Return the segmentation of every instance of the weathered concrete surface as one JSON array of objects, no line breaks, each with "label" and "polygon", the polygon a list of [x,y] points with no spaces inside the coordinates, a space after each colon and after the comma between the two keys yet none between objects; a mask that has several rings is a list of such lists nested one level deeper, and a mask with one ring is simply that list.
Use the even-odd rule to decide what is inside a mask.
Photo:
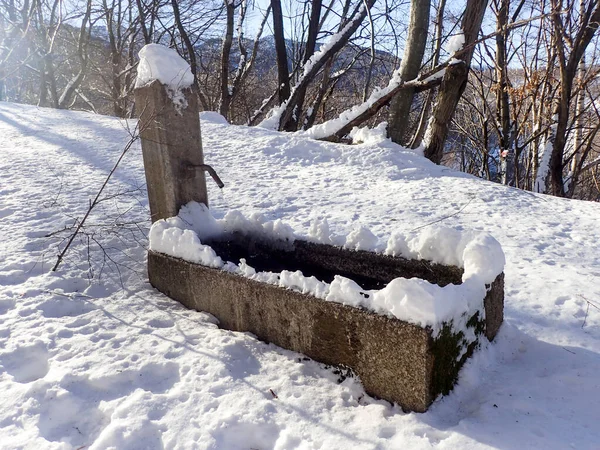
[{"label": "weathered concrete surface", "polygon": [[504,295],[504,273],[500,273],[490,287],[488,292],[484,300],[485,316],[486,314],[485,323],[486,326],[485,331],[486,336],[490,341],[494,339],[503,321]]},{"label": "weathered concrete surface", "polygon": [[205,176],[204,171],[190,168],[190,164],[195,165],[203,164],[200,124],[197,99],[190,88],[182,91],[187,107],[178,109],[169,96],[166,87],[157,80],[147,85],[136,89],[135,94],[136,110],[140,113],[139,126],[152,222],[177,215],[181,206],[193,200],[208,205]]},{"label": "weathered concrete surface", "polygon": [[[360,309],[322,300],[290,290],[254,281],[237,275],[191,263],[158,253],[148,252],[149,281],[160,291],[190,308],[211,313],[219,319],[221,328],[238,331],[250,331],[260,339],[306,355],[313,359],[327,364],[350,367],[360,378],[366,391],[370,394],[397,403],[406,410],[424,412],[439,393],[447,393],[453,386],[460,368],[474,349],[476,342],[470,346],[467,353],[460,357],[462,348],[462,333],[455,334],[448,328],[436,339],[432,338],[430,330]],[[486,300],[495,313],[502,310],[503,276],[494,282]],[[486,332],[486,324],[475,315],[470,322],[478,333]],[[498,315],[489,330],[496,328],[490,335],[495,335]]]}]

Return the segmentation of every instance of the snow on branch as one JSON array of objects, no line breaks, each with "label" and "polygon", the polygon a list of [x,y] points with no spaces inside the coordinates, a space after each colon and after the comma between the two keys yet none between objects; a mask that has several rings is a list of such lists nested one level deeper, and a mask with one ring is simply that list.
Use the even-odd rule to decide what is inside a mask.
[{"label": "snow on branch", "polygon": [[282,129],[284,125],[291,117],[294,114],[300,95],[314,79],[319,71],[321,70],[328,60],[344,47],[350,38],[356,31],[367,15],[367,11],[374,5],[375,0],[368,0],[358,5],[347,24],[339,31],[331,36],[321,47],[319,51],[315,52],[303,67],[303,72],[293,89],[288,100],[280,105],[272,109],[266,118],[258,125],[264,128],[278,129]]},{"label": "snow on branch", "polygon": [[[354,127],[359,125],[374,115],[394,97],[399,92],[404,89],[413,88],[417,92],[429,89],[439,85],[444,75],[449,62],[447,62],[438,66],[429,72],[409,81],[402,81],[399,75],[399,70],[395,71],[391,79],[385,88],[376,88],[365,102],[343,112],[336,118],[315,126],[305,131],[306,135],[319,140],[339,141],[344,136],[350,132]],[[461,63],[457,59],[452,63]]]}]

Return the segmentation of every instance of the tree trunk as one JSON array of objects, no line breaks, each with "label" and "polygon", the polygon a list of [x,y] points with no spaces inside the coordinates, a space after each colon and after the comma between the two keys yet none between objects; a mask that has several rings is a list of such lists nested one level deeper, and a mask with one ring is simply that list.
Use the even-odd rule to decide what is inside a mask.
[{"label": "tree trunk", "polygon": [[508,92],[507,53],[507,44],[508,32],[506,28],[508,24],[510,0],[500,0],[500,5],[497,12],[496,58],[496,62],[495,67],[497,80],[496,101],[496,118],[499,126],[500,134],[499,156],[500,162],[500,173],[501,183],[505,185],[514,184],[513,169],[514,156],[512,146],[509,96]]},{"label": "tree trunk", "polygon": [[201,91],[199,81],[197,75],[197,60],[195,50],[187,32],[184,27],[181,18],[178,2],[178,0],[171,0],[171,2],[175,23],[188,55],[191,71],[194,77],[194,84],[196,93],[201,103],[203,109],[208,109],[208,103]]},{"label": "tree trunk", "polygon": [[583,139],[584,117],[586,102],[585,77],[586,66],[585,55],[581,60],[578,67],[578,88],[576,108],[575,114],[576,114],[574,129],[573,147],[570,174],[569,187],[567,190],[567,196],[572,199],[578,181],[581,170],[581,165],[583,149]]},{"label": "tree trunk", "polygon": [[[584,55],[587,47],[598,30],[600,19],[600,2],[594,0],[585,11],[581,11],[580,27],[573,39],[564,35],[564,24],[557,4],[553,16],[555,44],[558,53],[560,72],[560,96],[557,111],[556,132],[550,160],[550,188],[553,195],[562,197],[566,195],[563,175],[564,163],[564,154],[567,137],[573,83],[578,71],[578,66]],[[568,57],[566,57],[566,48],[572,49]]]},{"label": "tree trunk", "polygon": [[87,69],[89,57],[88,52],[88,45],[91,37],[92,25],[91,20],[92,0],[87,0],[86,10],[80,26],[78,40],[78,51],[77,55],[80,62],[78,73],[74,76],[73,76],[64,89],[58,101],[58,107],[62,109],[66,109],[70,107],[75,95],[75,93],[78,88],[87,74]]},{"label": "tree trunk", "polygon": [[290,88],[289,71],[286,45],[284,33],[283,18],[281,4],[281,0],[271,0],[271,5],[273,17],[273,32],[275,44],[278,75],[278,94],[279,104],[283,104],[290,96]]},{"label": "tree trunk", "polygon": [[[415,132],[409,145],[411,149],[419,146],[424,137],[428,119],[431,111],[431,107],[435,93],[434,90],[429,90],[422,108],[416,128]],[[446,2],[446,0],[440,0],[436,14],[435,37],[433,44],[433,57],[431,65],[432,68],[438,65],[440,57],[443,31],[443,25]]]},{"label": "tree trunk", "polygon": [[464,46],[468,49],[457,58],[462,62],[448,66],[440,88],[436,105],[433,111],[424,139],[424,155],[433,162],[439,164],[442,160],[444,145],[447,136],[448,130],[459,100],[466,86],[471,61],[474,49],[474,45],[478,36],[487,4],[487,0],[468,0],[463,14],[462,29],[464,36]]},{"label": "tree trunk", "polygon": [[[429,24],[430,0],[412,0],[410,11],[410,23],[405,47],[400,69],[400,75],[402,80],[407,81],[414,79],[418,76],[425,50],[427,41],[427,33]],[[410,111],[414,95],[414,89],[406,89],[398,93],[392,100],[390,104],[388,119],[388,133],[393,142],[406,146],[409,136],[408,124]]]},{"label": "tree trunk", "polygon": [[229,70],[230,66],[229,62],[233,40],[234,18],[235,8],[233,0],[224,0],[226,12],[226,30],[222,45],[221,57],[220,80],[220,93],[219,112],[223,117],[227,119],[229,114],[231,94],[229,87]]}]

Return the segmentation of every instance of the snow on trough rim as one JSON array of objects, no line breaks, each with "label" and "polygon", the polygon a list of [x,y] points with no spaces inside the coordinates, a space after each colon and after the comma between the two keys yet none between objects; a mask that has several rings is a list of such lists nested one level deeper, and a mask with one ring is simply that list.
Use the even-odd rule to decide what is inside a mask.
[{"label": "snow on trough rim", "polygon": [[[499,241],[506,256],[505,321],[493,343],[477,353],[463,368],[457,386],[449,395],[437,400],[426,414],[405,414],[395,406],[366,396],[360,384],[299,355],[256,340],[249,334],[218,330],[213,316],[187,310],[150,287],[146,279],[145,240],[150,227],[140,150],[133,149],[115,174],[110,194],[123,194],[101,204],[89,219],[88,234],[76,242],[58,273],[50,273],[58,245],[68,231],[52,235],[81,216],[127,141],[135,122],[95,115],[0,103],[0,358],[0,449],[191,449],[363,449],[596,448],[600,438],[600,312],[593,307],[600,297],[600,205],[554,198],[507,188],[435,165],[384,140],[349,146],[317,141],[263,129],[232,126],[202,115],[204,156],[227,184],[223,191],[208,183],[212,214],[220,221],[229,210],[239,210],[247,218],[260,211],[268,222],[278,219],[315,237],[347,236],[359,223],[378,237],[398,233],[408,237],[432,221],[462,232],[467,229],[487,232]],[[119,265],[119,271],[93,242],[93,236]],[[88,236],[93,279],[87,261]]]},{"label": "snow on trough rim", "polygon": [[[431,327],[435,336],[441,331],[443,324],[453,322],[457,330],[463,328],[467,319],[478,311],[484,313],[483,302],[486,292],[486,284],[490,284],[503,271],[505,259],[499,243],[492,237],[484,233],[461,232],[442,226],[429,227],[409,238],[399,233],[393,235],[388,241],[384,253],[393,256],[400,256],[412,259],[425,259],[430,261],[464,268],[463,284],[442,287],[423,280],[396,278],[380,290],[366,290],[350,279],[337,275],[331,284],[318,280],[314,276],[306,277],[299,271],[294,272],[284,271],[278,274],[258,272],[241,260],[241,267],[230,261],[223,261],[209,245],[203,245],[201,241],[234,232],[265,237],[270,240],[292,242],[298,237],[290,227],[279,220],[267,222],[261,214],[246,218],[238,211],[230,211],[220,220],[215,219],[205,205],[193,202],[182,207],[178,217],[159,220],[152,225],[149,238],[149,249],[195,263],[232,272],[259,281],[263,281],[330,301],[367,309],[424,327]],[[377,251],[379,239],[365,227],[359,227],[346,236],[344,247],[354,250]],[[308,238],[326,243],[340,241],[340,237],[320,234]]]}]

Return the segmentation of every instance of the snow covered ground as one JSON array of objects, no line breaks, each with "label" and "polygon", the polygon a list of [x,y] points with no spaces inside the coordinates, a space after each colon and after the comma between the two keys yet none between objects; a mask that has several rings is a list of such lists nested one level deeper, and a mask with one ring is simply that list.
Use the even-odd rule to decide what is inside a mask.
[{"label": "snow covered ground", "polygon": [[600,290],[600,205],[552,198],[506,188],[439,167],[365,132],[365,144],[350,146],[312,141],[305,137],[255,128],[227,126],[210,113],[202,123],[206,161],[215,168],[227,186],[222,192],[210,184],[211,212],[221,218],[229,209],[263,213],[268,220],[281,218],[299,232],[308,234],[312,221],[326,217],[333,232],[344,235],[363,225],[384,240],[396,230],[409,234],[435,221],[457,229],[487,231],[500,241],[506,254],[506,320],[494,343],[478,352],[462,372],[458,385],[451,394],[436,401],[427,414],[407,414],[386,402],[369,398],[354,378],[338,383],[339,376],[331,369],[241,333],[218,330],[212,316],[187,310],[152,289],[145,279],[145,250],[149,225],[140,150],[137,146],[125,159],[103,201],[57,273],[49,272],[73,222],[82,215],[129,138],[125,122],[114,118],[0,103],[0,448],[121,449],[272,449],[498,448],[591,449],[600,447],[600,326]]}]

